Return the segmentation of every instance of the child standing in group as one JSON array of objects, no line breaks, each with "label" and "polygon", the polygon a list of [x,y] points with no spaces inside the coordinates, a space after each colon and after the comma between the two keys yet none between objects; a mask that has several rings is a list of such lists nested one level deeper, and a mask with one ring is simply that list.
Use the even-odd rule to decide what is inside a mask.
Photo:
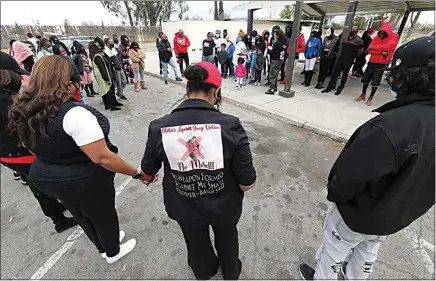
[{"label": "child standing in group", "polygon": [[262,70],[264,67],[265,62],[265,58],[261,50],[259,48],[257,51],[257,55],[255,61],[255,86],[260,86],[261,84],[261,80]]},{"label": "child standing in group", "polygon": [[234,75],[234,69],[233,60],[233,56],[235,49],[235,47],[233,43],[227,38],[229,45],[227,49],[228,57],[227,63],[228,75],[231,77],[235,76]]},{"label": "child standing in group", "polygon": [[236,83],[238,84],[236,84],[239,89],[242,89],[243,82],[247,72],[246,69],[245,62],[244,58],[240,57],[237,59],[238,64],[235,69]]},{"label": "child standing in group", "polygon": [[256,82],[256,78],[255,73],[256,68],[255,66],[256,64],[257,50],[256,46],[253,46],[253,48],[250,53],[250,63],[249,76],[250,80],[249,83],[251,84]]},{"label": "child standing in group", "polygon": [[227,66],[228,54],[226,48],[226,44],[224,43],[223,42],[220,46],[220,50],[217,56],[218,56],[218,60],[221,66],[221,76],[224,78],[228,77],[227,76]]}]

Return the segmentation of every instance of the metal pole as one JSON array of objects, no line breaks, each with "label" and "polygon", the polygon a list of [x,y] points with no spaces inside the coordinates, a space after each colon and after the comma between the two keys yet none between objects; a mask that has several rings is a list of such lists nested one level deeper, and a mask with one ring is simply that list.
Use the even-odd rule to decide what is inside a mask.
[{"label": "metal pole", "polygon": [[397,33],[400,38],[403,31],[409,17],[410,13],[411,12],[407,10],[404,14],[399,28]]},{"label": "metal pole", "polygon": [[294,16],[292,31],[291,37],[290,52],[286,62],[287,64],[287,69],[285,82],[285,86],[283,91],[279,91],[279,95],[283,97],[288,98],[295,96],[295,91],[291,90],[294,68],[295,54],[296,56],[297,41],[300,31],[300,24],[302,13],[303,0],[300,1],[296,1],[295,5]]},{"label": "metal pole", "polygon": [[247,20],[247,34],[251,34],[251,33],[253,29],[253,19],[254,19],[253,17],[254,11],[253,9],[249,9],[248,11]]},{"label": "metal pole", "polygon": [[323,26],[325,21],[325,16],[321,16],[320,24],[319,29],[320,30],[322,31],[323,30]]},{"label": "metal pole", "polygon": [[358,1],[350,1],[349,4],[348,10],[345,21],[344,27],[341,38],[340,37],[341,42],[339,42],[339,48],[337,56],[334,67],[335,67],[341,55],[342,46],[343,42],[349,35],[349,33],[354,24],[354,19],[355,13],[357,9]]}]

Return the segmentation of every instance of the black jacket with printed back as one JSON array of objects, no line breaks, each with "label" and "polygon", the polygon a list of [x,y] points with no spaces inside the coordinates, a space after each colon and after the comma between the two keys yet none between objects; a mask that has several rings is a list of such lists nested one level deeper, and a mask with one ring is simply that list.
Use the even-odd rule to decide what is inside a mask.
[{"label": "black jacket with printed back", "polygon": [[231,221],[240,216],[244,194],[238,185],[249,186],[255,183],[256,177],[247,135],[238,118],[220,112],[213,106],[201,99],[190,99],[185,101],[170,114],[151,122],[149,126],[148,139],[141,167],[145,174],[152,175],[157,174],[163,161],[164,167],[163,187],[165,208],[170,218],[185,223],[209,223],[219,221]]},{"label": "black jacket with printed back", "polygon": [[359,127],[349,140],[331,170],[329,177],[327,200],[335,202],[345,222],[350,229],[359,233],[373,235],[388,235],[398,232],[429,210],[435,204],[435,105],[434,96],[426,98],[411,96],[388,103],[376,110],[380,114]]}]

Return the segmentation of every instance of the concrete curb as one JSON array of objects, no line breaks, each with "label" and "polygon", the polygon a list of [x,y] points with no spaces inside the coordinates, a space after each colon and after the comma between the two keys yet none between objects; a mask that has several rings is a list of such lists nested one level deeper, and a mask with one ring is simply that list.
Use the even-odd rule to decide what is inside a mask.
[{"label": "concrete curb", "polygon": [[[342,133],[302,120],[297,117],[284,115],[285,114],[268,109],[262,108],[261,106],[247,103],[246,101],[242,101],[231,97],[223,96],[224,101],[239,107],[243,108],[248,109],[257,113],[274,119],[285,123],[294,126],[308,130],[315,133],[329,138],[342,143],[346,143],[349,137]],[[146,75],[163,80],[163,76],[158,74],[147,71],[143,71]],[[182,86],[186,86],[186,81],[176,81],[172,79],[168,79],[168,82]]]}]

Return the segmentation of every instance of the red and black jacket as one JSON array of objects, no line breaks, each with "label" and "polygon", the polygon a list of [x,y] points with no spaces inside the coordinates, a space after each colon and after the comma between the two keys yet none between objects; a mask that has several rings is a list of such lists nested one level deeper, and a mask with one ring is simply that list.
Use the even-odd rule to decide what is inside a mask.
[{"label": "red and black jacket", "polygon": [[8,128],[8,114],[9,108],[12,103],[12,95],[2,92],[0,96],[0,162],[6,164],[18,164],[27,165],[32,164],[36,157],[25,148],[18,146],[19,142],[19,138],[16,134],[11,132]]}]

